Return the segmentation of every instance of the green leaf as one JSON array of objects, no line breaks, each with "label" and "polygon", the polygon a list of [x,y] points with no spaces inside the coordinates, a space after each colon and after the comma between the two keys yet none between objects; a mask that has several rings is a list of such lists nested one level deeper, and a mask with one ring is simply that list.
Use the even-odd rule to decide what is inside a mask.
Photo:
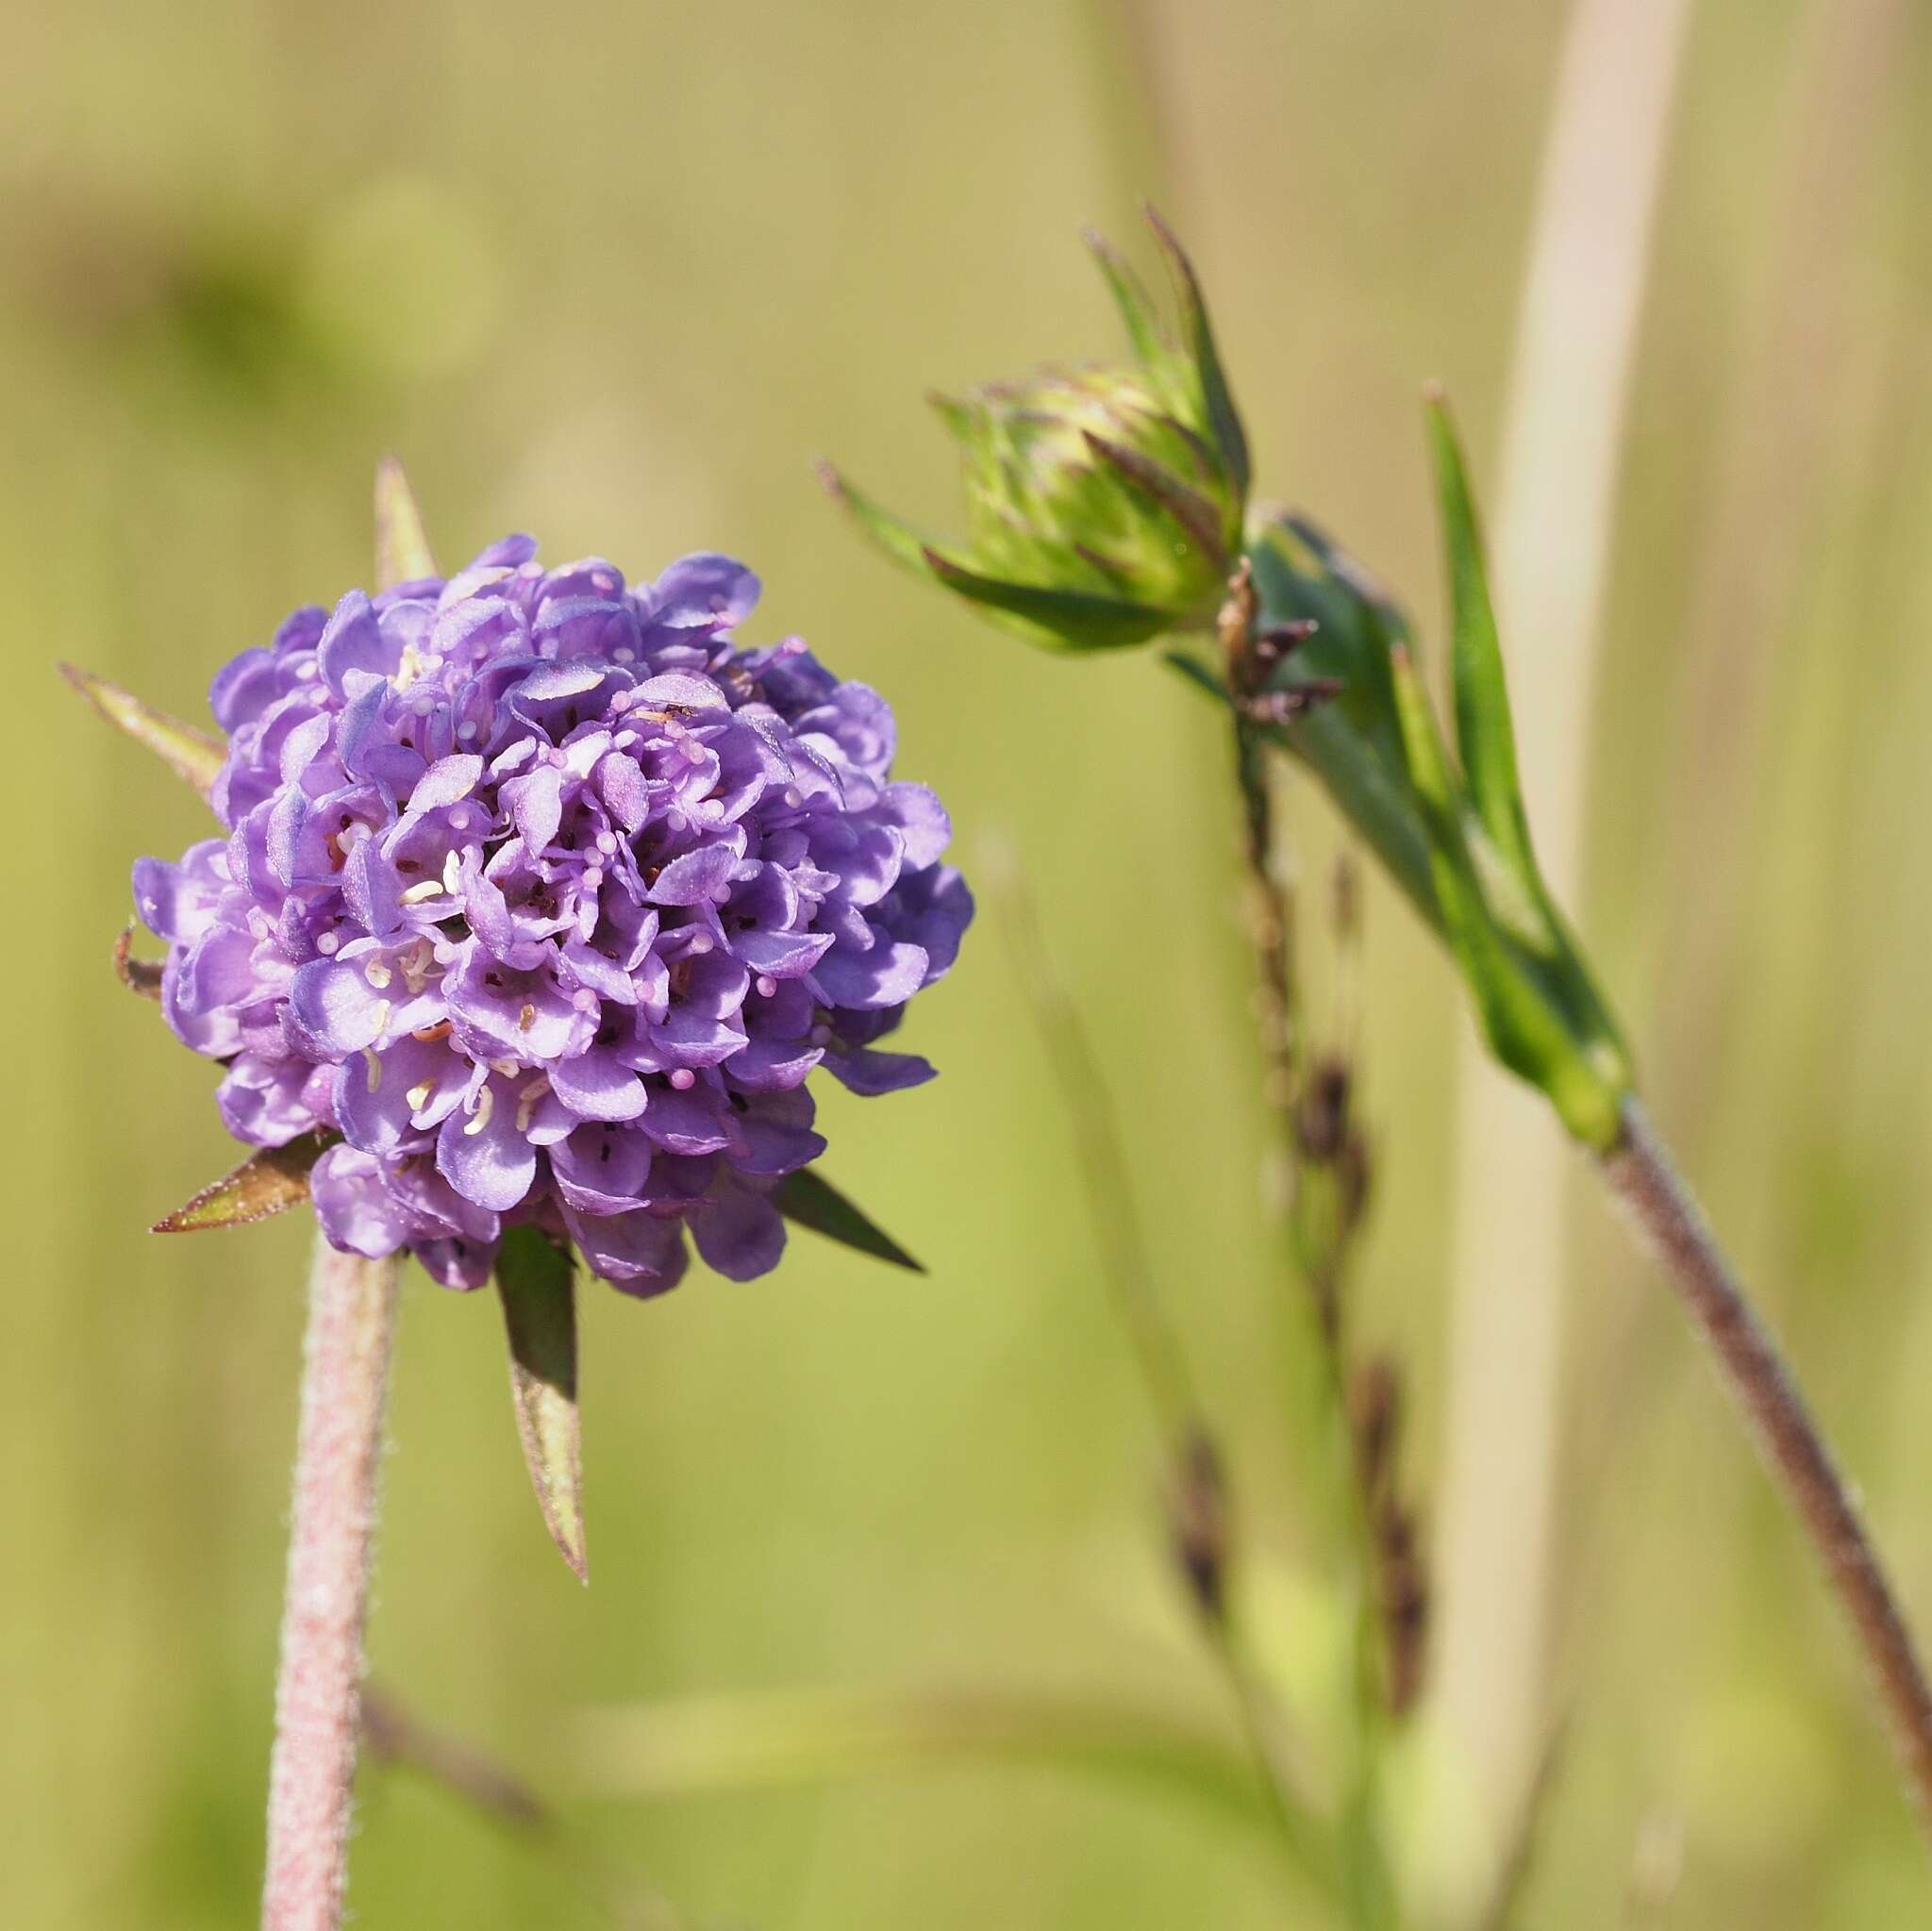
[{"label": "green leaf", "polygon": [[579,1581],[588,1581],[582,1494],[581,1429],[577,1394],[577,1357],[573,1264],[570,1255],[534,1226],[519,1225],[506,1232],[497,1256],[495,1276],[506,1320],[512,1390],[521,1445],[543,1519],[559,1552]]},{"label": "green leaf", "polygon": [[1192,265],[1178,241],[1158,211],[1148,205],[1144,212],[1172,270],[1180,300],[1185,334],[1192,355],[1206,419],[1241,499],[1245,500],[1250,487],[1250,463],[1245,436],[1219,357],[1206,303]]},{"label": "green leaf", "polygon": [[1584,963],[1537,865],[1522,791],[1507,678],[1474,504],[1455,424],[1444,396],[1432,390],[1425,401],[1452,604],[1453,672],[1458,751],[1471,805],[1489,848],[1476,847],[1478,883],[1513,941],[1537,961],[1574,1035],[1584,1040],[1604,1070],[1628,1086],[1631,1059],[1619,1029]]},{"label": "green leaf", "polygon": [[207,797],[225,757],[225,745],[215,737],[154,709],[113,681],[64,662],[58,666],[61,674],[109,723],[154,752],[178,776]]},{"label": "green leaf", "polygon": [[924,1267],[839,1190],[809,1169],[801,1169],[783,1179],[772,1198],[785,1218],[852,1249],[915,1273],[925,1273]]},{"label": "green leaf", "polygon": [[114,945],[112,956],[116,974],[126,988],[141,996],[158,1003],[161,996],[162,967],[159,963],[136,958],[131,955],[130,942],[135,926],[131,924],[123,929]]},{"label": "green leaf", "polygon": [[378,590],[388,590],[398,584],[438,574],[420,510],[399,459],[386,455],[377,465],[375,492],[376,573]]},{"label": "green leaf", "polygon": [[1052,648],[1077,652],[1131,647],[1174,627],[1174,613],[1155,607],[1089,592],[1058,590],[990,578],[956,562],[927,545],[922,553],[926,572],[957,593],[989,610],[1030,641]]},{"label": "green leaf", "polygon": [[260,1149],[233,1172],[196,1193],[182,1207],[154,1224],[151,1232],[171,1234],[219,1229],[248,1224],[272,1217],[309,1199],[309,1173],[322,1153],[341,1137],[331,1132],[315,1132],[301,1136],[283,1146]]},{"label": "green leaf", "polygon": [[1083,232],[1083,239],[1100,267],[1118,308],[1132,348],[1138,358],[1151,369],[1159,369],[1174,353],[1148,291],[1126,260],[1097,230],[1090,227]]},{"label": "green leaf", "polygon": [[1468,984],[1491,1051],[1506,1067],[1548,1095],[1572,1134],[1594,1150],[1607,1151],[1622,1133],[1622,1091],[1588,1059],[1561,1017],[1529,978],[1493,924],[1472,867],[1459,816],[1462,807],[1429,703],[1406,649],[1397,649],[1391,658],[1398,711],[1414,790],[1428,824],[1431,841],[1431,871],[1446,936]]},{"label": "green leaf", "polygon": [[1457,436],[1444,396],[1432,389],[1426,406],[1451,600],[1453,679],[1457,749],[1472,806],[1499,853],[1526,887],[1538,876],[1521,790],[1510,705],[1479,529]]}]

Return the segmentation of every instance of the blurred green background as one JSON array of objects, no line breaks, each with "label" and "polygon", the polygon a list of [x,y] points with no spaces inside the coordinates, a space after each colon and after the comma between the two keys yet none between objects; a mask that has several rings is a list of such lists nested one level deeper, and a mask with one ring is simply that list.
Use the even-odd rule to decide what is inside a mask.
[{"label": "blurred green background", "polygon": [[[197,805],[58,686],[72,657],[190,716],[214,665],[368,574],[368,487],[375,456],[399,453],[445,566],[513,526],[643,574],[692,547],[725,547],[764,574],[767,602],[747,635],[794,630],[897,707],[903,768],[954,808],[965,864],[990,838],[1018,855],[1061,969],[1086,1007],[1126,1128],[1157,1264],[1240,1458],[1250,1530],[1285,1563],[1314,1552],[1281,1341],[1288,1291],[1257,1179],[1265,1125],[1252,1070],[1224,745],[1215,720],[1141,658],[1077,667],[1024,651],[862,552],[813,485],[811,457],[944,526],[953,477],[921,396],[1054,357],[1114,352],[1113,320],[1075,239],[1083,220],[1128,236],[1154,191],[1193,246],[1215,300],[1265,488],[1316,508],[1433,624],[1439,604],[1415,391],[1440,376],[1490,468],[1565,8],[1554,0],[994,0],[548,7],[138,1],[14,12],[0,74],[0,553],[11,713],[6,1007],[23,1050],[1,1141],[8,1286],[0,1300],[0,1921],[38,1931],[246,1926],[254,1916],[305,1234],[292,1219],[224,1238],[155,1241],[142,1228],[229,1162],[208,1070],[112,983],[128,865],[203,832]],[[1262,1837],[1198,1806],[1039,1768],[962,1768],[648,1804],[603,1789],[574,1713],[634,1699],[813,1684],[999,1683],[1164,1698],[1226,1725],[1163,1563],[1154,1452],[1012,957],[991,907],[944,990],[921,1003],[908,1040],[944,1069],[938,1084],[890,1102],[827,1102],[829,1169],[934,1266],[907,1282],[802,1236],[778,1275],[744,1288],[697,1274],[667,1302],[587,1300],[592,1588],[579,1591],[548,1549],[520,1468],[489,1300],[407,1284],[372,1649],[377,1676],[425,1718],[497,1753],[558,1799],[600,1858],[646,1874],[697,1921],[790,1931],[1280,1924],[1283,1898]],[[1656,1108],[1762,1291],[1858,1477],[1907,1597],[1932,1618],[1932,24],[1909,0],[1699,0],[1662,187],[1614,546],[1580,909],[1648,1066]],[[1568,1720],[1526,1923],[1889,1927],[1925,1921],[1929,1895],[1859,1672],[1676,1312],[1593,1202],[1578,1212],[1569,1305],[1557,1656],[1548,1702]],[[1400,1347],[1413,1382],[1415,1485],[1428,1498],[1440,1461],[1457,1031],[1467,1024],[1444,963],[1379,888],[1370,895],[1361,1043],[1381,1186],[1357,1320]],[[353,1892],[368,1926],[591,1926],[613,1921],[551,1863],[443,1792],[396,1771],[366,1777]],[[1330,830],[1311,803],[1294,810],[1312,873]]]}]

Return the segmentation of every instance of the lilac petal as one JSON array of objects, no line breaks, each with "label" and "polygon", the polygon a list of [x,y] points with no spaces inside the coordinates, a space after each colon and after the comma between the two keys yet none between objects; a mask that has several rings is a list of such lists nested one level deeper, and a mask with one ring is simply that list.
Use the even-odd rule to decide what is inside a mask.
[{"label": "lilac petal", "polygon": [[877,1096],[921,1085],[936,1076],[935,1067],[920,1056],[869,1050],[850,1051],[830,1050],[824,1056],[826,1069],[851,1090],[862,1096]]},{"label": "lilac petal", "polygon": [[777,1263],[785,1247],[786,1230],[782,1218],[766,1197],[727,1182],[713,1202],[694,1209],[691,1217],[691,1232],[701,1257],[716,1272],[733,1280],[749,1280],[771,1271]]},{"label": "lilac petal", "polygon": [[705,625],[726,629],[741,622],[756,607],[760,591],[759,580],[749,569],[730,557],[716,553],[696,553],[679,559],[658,576],[653,588],[653,622],[680,628]]},{"label": "lilac petal", "polygon": [[640,1204],[651,1173],[653,1157],[651,1143],[639,1133],[620,1125],[595,1123],[582,1125],[550,1150],[553,1173],[563,1200],[580,1214],[604,1215],[625,1212]]},{"label": "lilac petal", "polygon": [[539,858],[556,837],[560,824],[563,773],[547,762],[526,775],[514,778],[502,786],[500,794],[523,838],[526,851],[532,858]]},{"label": "lilac petal", "polygon": [[675,1154],[696,1156],[723,1151],[733,1144],[736,1137],[715,1094],[664,1088],[653,1090],[648,1106],[638,1123],[648,1139]]},{"label": "lilac petal", "polygon": [[370,1050],[343,1061],[334,1077],[333,1101],[338,1125],[351,1143],[372,1153],[391,1155],[416,1141],[452,1115],[476,1083],[476,1068],[443,1040],[419,1040],[411,1034],[377,1052]]},{"label": "lilac petal", "polygon": [[909,1000],[926,980],[927,955],[924,948],[908,942],[895,941],[858,954],[841,946],[828,953],[814,971],[813,979],[829,1005],[870,1010],[900,1005]]},{"label": "lilac petal", "polygon": [[952,839],[951,821],[936,793],[924,786],[902,781],[887,785],[881,795],[880,815],[898,827],[905,839],[905,863],[908,868],[919,869],[937,863]]},{"label": "lilac petal", "polygon": [[317,660],[323,679],[339,698],[346,694],[345,679],[351,671],[360,671],[386,678],[394,674],[399,660],[398,647],[384,636],[368,596],[358,590],[341,598],[317,644]]},{"label": "lilac petal", "polygon": [[686,1269],[687,1259],[681,1221],[641,1210],[607,1216],[586,1216],[566,1206],[562,1216],[572,1238],[590,1269],[625,1292],[643,1297],[675,1288]]},{"label": "lilac petal", "polygon": [[481,757],[474,754],[455,754],[439,759],[415,785],[408,796],[408,807],[413,812],[420,812],[454,803],[470,795],[481,778],[483,767]]},{"label": "lilac petal", "polygon": [[728,700],[713,679],[682,673],[666,673],[644,680],[634,690],[632,703],[635,709],[669,709],[704,710],[728,707]]},{"label": "lilac petal", "polygon": [[388,1018],[391,1004],[367,980],[363,971],[349,960],[317,959],[298,969],[290,987],[290,1011],[305,1035],[330,1057],[338,1058],[359,1053],[375,1041]]},{"label": "lilac petal", "polygon": [[132,885],[136,910],[145,926],[158,937],[188,943],[200,936],[212,921],[223,880],[212,871],[216,856],[225,851],[224,841],[208,840],[191,847],[177,865],[148,857],[138,861],[133,869]]},{"label": "lilac petal", "polygon": [[496,1249],[494,1242],[486,1244],[458,1237],[411,1241],[411,1250],[425,1269],[439,1285],[458,1291],[472,1291],[487,1284],[493,1273]]},{"label": "lilac petal", "polygon": [[832,934],[808,932],[801,933],[750,929],[732,935],[729,941],[733,955],[754,973],[780,979],[799,976],[812,970],[835,942]]},{"label": "lilac petal", "polygon": [[408,1232],[405,1219],[384,1183],[378,1162],[367,1154],[342,1145],[324,1153],[309,1176],[311,1196],[321,1228],[333,1246],[372,1258],[385,1257],[403,1245]]},{"label": "lilac petal", "polygon": [[648,897],[658,905],[691,906],[709,899],[729,881],[740,860],[740,854],[728,842],[722,841],[685,854],[668,862],[651,886]]},{"label": "lilac petal", "polygon": [[514,1090],[507,1080],[492,1078],[478,1090],[472,1110],[457,1110],[441,1124],[437,1142],[437,1169],[464,1198],[498,1212],[508,1211],[524,1201],[536,1175],[537,1153],[516,1125],[518,1103]]},{"label": "lilac petal", "polygon": [[180,969],[180,1002],[186,1012],[203,1014],[242,1004],[256,992],[255,941],[245,929],[229,925],[214,925],[206,930],[186,954]]},{"label": "lilac petal", "polygon": [[249,1144],[278,1147],[318,1125],[316,1114],[306,1094],[308,1077],[315,1070],[304,1060],[268,1059],[259,1054],[244,1052],[234,1057],[217,1092],[217,1107],[231,1136]]},{"label": "lilac petal", "polygon": [[551,1086],[566,1108],[587,1120],[627,1121],[645,1111],[646,1090],[638,1074],[608,1048],[595,1046],[577,1056],[558,1060],[550,1069]]}]

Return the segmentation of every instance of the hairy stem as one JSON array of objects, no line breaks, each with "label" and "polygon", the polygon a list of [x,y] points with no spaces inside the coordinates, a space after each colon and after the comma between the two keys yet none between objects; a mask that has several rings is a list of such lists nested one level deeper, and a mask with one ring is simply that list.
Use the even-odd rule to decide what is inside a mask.
[{"label": "hairy stem", "polygon": [[270,1783],[262,1931],[336,1931],[341,1923],[352,1781],[357,1754],[359,1689],[397,1272],[394,1260],[373,1261],[336,1252],[318,1237],[311,1274]]},{"label": "hairy stem", "polygon": [[1890,1723],[1923,1824],[1932,1830],[1932,1696],[1909,1628],[1847,1486],[1772,1334],[1757,1316],[1642,1108],[1626,1102],[1622,1140],[1600,1162],[1605,1179],[1651,1243],[1674,1288],[1708,1340],[1733,1395],[1751,1422],[1767,1462],[1809,1537],[1857,1635]]}]

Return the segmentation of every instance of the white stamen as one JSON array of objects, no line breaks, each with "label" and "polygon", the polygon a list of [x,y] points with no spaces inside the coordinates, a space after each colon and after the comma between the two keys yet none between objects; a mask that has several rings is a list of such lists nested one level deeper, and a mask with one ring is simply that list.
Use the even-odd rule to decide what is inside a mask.
[{"label": "white stamen", "polygon": [[376,1038],[378,1043],[384,1040],[390,1021],[392,1009],[391,1002],[382,999],[375,1007]]},{"label": "white stamen", "polygon": [[397,959],[397,963],[403,974],[406,986],[412,997],[423,992],[429,970],[434,961],[434,950],[427,938],[419,938],[413,946]]},{"label": "white stamen", "polygon": [[417,904],[444,894],[445,887],[439,880],[425,880],[406,890],[402,895],[402,903],[406,905]]},{"label": "white stamen", "polygon": [[434,1090],[434,1080],[425,1080],[408,1090],[406,1098],[412,1112],[420,1112],[426,1104]]},{"label": "white stamen", "polygon": [[382,1076],[382,1066],[378,1056],[373,1048],[364,1048],[363,1055],[366,1064],[366,1086],[370,1092],[375,1092],[379,1088]]},{"label": "white stamen", "polygon": [[473,1118],[466,1123],[461,1130],[465,1137],[474,1137],[485,1131],[491,1116],[494,1101],[494,1089],[486,1084],[480,1090]]},{"label": "white stamen", "polygon": [[377,990],[384,990],[391,984],[392,975],[390,967],[378,958],[371,958],[365,966],[364,976],[368,983]]},{"label": "white stamen", "polygon": [[521,1090],[515,1124],[519,1133],[526,1133],[536,1109],[548,1090],[548,1079],[541,1074]]},{"label": "white stamen", "polygon": [[520,1062],[513,1058],[503,1057],[489,1062],[492,1070],[507,1078],[513,1077],[522,1070]]},{"label": "white stamen", "polygon": [[461,892],[460,871],[458,852],[454,850],[447,854],[441,878],[443,889],[450,896],[459,896]]}]

